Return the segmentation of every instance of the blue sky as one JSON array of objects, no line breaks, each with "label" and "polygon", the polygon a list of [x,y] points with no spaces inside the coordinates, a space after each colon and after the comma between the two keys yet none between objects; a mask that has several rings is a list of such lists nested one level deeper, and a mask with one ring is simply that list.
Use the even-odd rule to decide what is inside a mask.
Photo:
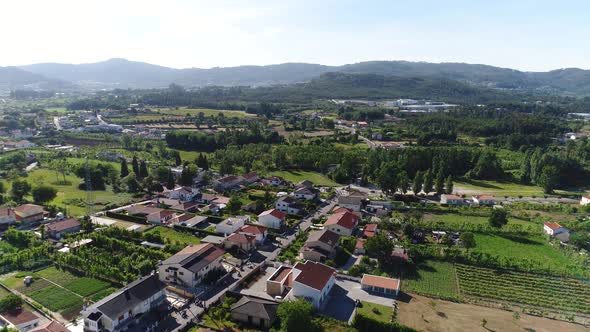
[{"label": "blue sky", "polygon": [[335,65],[372,60],[395,60],[481,63],[524,70],[539,71],[569,67],[590,68],[590,1],[503,1],[473,1],[325,0],[250,0],[185,1],[125,0],[82,1],[68,0],[20,0],[3,3],[0,13],[0,28],[3,46],[0,55],[0,66],[47,62],[84,63],[119,57],[179,68],[271,64],[289,62],[305,62]]}]

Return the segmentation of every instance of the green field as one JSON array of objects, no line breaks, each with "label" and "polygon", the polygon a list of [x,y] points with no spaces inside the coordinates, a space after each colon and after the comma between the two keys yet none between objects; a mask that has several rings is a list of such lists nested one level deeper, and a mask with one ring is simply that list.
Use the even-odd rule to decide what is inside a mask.
[{"label": "green field", "polygon": [[189,233],[176,231],[172,228],[161,226],[157,226],[147,231],[146,233],[150,233],[159,232],[162,237],[165,238],[168,243],[179,243],[183,245],[188,245],[189,243],[196,244],[200,243],[200,239],[197,237]]},{"label": "green field", "polygon": [[507,260],[514,259],[529,260],[538,262],[547,267],[557,270],[563,270],[573,263],[572,261],[556,248],[552,247],[542,236],[523,236],[508,234],[497,234],[475,233],[475,238],[476,246],[473,251],[502,257]]},{"label": "green field", "polygon": [[[66,207],[70,215],[75,216],[79,216],[84,215],[86,211],[85,207],[86,191],[80,189],[78,186],[82,181],[81,179],[72,174],[66,176],[67,185],[61,184],[63,180],[61,174],[56,176],[56,172],[46,169],[36,169],[30,173],[26,179],[33,187],[38,184],[48,184],[55,187],[58,191],[57,197],[48,204]],[[132,196],[127,193],[114,193],[108,190],[97,190],[92,192],[93,200],[95,204],[95,210],[100,210],[107,204],[111,203],[118,204],[122,204],[132,200]],[[11,182],[4,182],[8,193],[11,187]],[[31,196],[27,198],[32,200]]]},{"label": "green field", "polygon": [[465,295],[515,303],[579,313],[590,313],[590,285],[586,282],[575,279],[561,278],[507,271],[502,271],[458,264],[456,266],[461,292]]},{"label": "green field", "polygon": [[[508,196],[513,197],[519,196],[528,197],[536,196],[537,197],[542,197],[545,195],[542,188],[537,186],[519,184],[515,183],[491,181],[477,180],[464,181],[464,180],[455,181],[454,188],[454,193],[459,194],[465,194],[468,196],[474,194],[488,194],[500,197]],[[572,192],[559,190],[555,190],[555,194],[560,195],[581,195],[587,192]]]},{"label": "green field", "polygon": [[455,269],[452,263],[435,261],[426,261],[411,267],[402,275],[401,290],[409,292],[414,292],[419,294],[433,296],[448,299],[458,299],[458,293],[456,283]]},{"label": "green field", "polygon": [[308,180],[312,182],[317,186],[330,186],[332,187],[340,185],[327,177],[321,174],[316,172],[302,171],[273,171],[268,174],[271,175],[278,176],[288,181],[295,183],[299,182],[303,180]]},{"label": "green field", "polygon": [[[437,228],[448,230],[460,230],[464,229],[471,230],[473,225],[487,226],[489,225],[488,216],[474,216],[457,213],[426,213],[423,218],[423,224],[433,224],[441,226]],[[531,226],[533,227],[538,226],[540,232],[542,228],[540,224],[535,225],[535,223],[514,218],[509,218],[507,225],[516,225]]]},{"label": "green field", "polygon": [[249,114],[243,111],[227,110],[202,109],[200,108],[196,109],[190,108],[180,108],[178,109],[159,109],[155,110],[155,112],[166,115],[186,116],[188,114],[191,116],[195,116],[202,112],[206,116],[204,117],[216,116],[223,112],[225,117],[232,117],[239,118],[252,117],[256,116],[253,114]]},{"label": "green field", "polygon": [[83,298],[63,288],[52,285],[29,294],[31,298],[51,311],[58,312],[70,319],[74,313],[77,315],[82,308]]},{"label": "green field", "polygon": [[370,303],[371,302],[362,301],[362,307],[358,308],[357,312],[378,321],[387,322],[391,322],[393,317],[393,308],[391,307],[378,304]]}]

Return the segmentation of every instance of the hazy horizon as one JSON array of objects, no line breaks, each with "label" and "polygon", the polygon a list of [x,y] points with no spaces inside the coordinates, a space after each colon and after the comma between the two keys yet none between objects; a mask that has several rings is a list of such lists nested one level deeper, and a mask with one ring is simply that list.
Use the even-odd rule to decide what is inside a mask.
[{"label": "hazy horizon", "polygon": [[3,52],[0,56],[0,66],[18,66],[40,63],[92,63],[114,58],[121,58],[174,68],[204,68],[278,64],[291,62],[338,65],[377,60],[392,60],[481,64],[527,71],[546,71],[565,68],[590,69],[590,44],[583,42],[590,32],[590,23],[586,18],[590,3],[577,0],[556,3],[552,1],[504,0],[487,3],[455,0],[446,2],[428,1],[405,2],[377,0],[360,2],[351,0],[327,0],[320,3],[309,0],[288,0],[279,2],[266,0],[244,2],[232,0],[210,2],[181,0],[163,1],[52,1],[25,0],[4,4],[0,28],[5,32]]}]

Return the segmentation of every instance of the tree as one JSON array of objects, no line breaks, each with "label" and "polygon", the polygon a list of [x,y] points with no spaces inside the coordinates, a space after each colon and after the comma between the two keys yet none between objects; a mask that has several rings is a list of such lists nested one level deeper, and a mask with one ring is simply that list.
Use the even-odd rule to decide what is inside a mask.
[{"label": "tree", "polygon": [[438,172],[435,180],[435,190],[438,196],[444,193],[444,176],[442,170],[438,170],[440,171]]},{"label": "tree", "polygon": [[45,239],[46,229],[46,225],[41,225],[39,229],[40,231],[41,238],[42,240]]},{"label": "tree", "polygon": [[469,232],[463,232],[460,236],[460,240],[463,246],[468,249],[473,248],[476,246],[475,238],[473,233]]},{"label": "tree", "polygon": [[545,165],[541,170],[541,172],[537,180],[537,184],[542,187],[547,194],[552,193],[555,188],[559,182],[559,171],[556,166],[550,165]]},{"label": "tree", "polygon": [[13,181],[11,193],[14,200],[19,202],[23,200],[23,197],[29,194],[32,188],[30,184],[26,180],[22,179],[17,179]]},{"label": "tree", "polygon": [[500,228],[507,224],[508,222],[508,213],[503,209],[496,209],[496,208],[492,210],[492,211],[488,221],[489,221],[490,226],[494,227],[495,228]]},{"label": "tree", "polygon": [[405,195],[409,188],[409,184],[410,180],[408,176],[407,172],[403,171],[399,173],[398,178],[399,187],[400,191]]},{"label": "tree", "polygon": [[175,181],[173,173],[169,170],[168,171],[165,185],[167,189],[172,190],[175,186]]},{"label": "tree", "polygon": [[587,232],[575,232],[570,235],[569,243],[576,247],[580,249],[586,249],[590,248],[590,237]]},{"label": "tree", "polygon": [[412,190],[414,194],[414,195],[418,195],[422,189],[422,186],[424,181],[424,177],[422,172],[421,171],[417,171],[414,178],[412,186]]},{"label": "tree", "polygon": [[132,170],[136,175],[139,174],[139,164],[138,160],[136,156],[134,156],[132,160]]},{"label": "tree", "polygon": [[121,159],[121,164],[120,169],[121,169],[120,173],[120,177],[122,178],[126,177],[129,173],[128,165],[125,157]]},{"label": "tree", "polygon": [[424,177],[423,192],[427,195],[431,192],[433,191],[434,181],[433,173],[432,173],[431,169],[428,169],[425,174]]},{"label": "tree", "polygon": [[19,296],[13,294],[9,294],[0,300],[0,313],[7,312],[5,311],[17,310],[21,308],[24,302],[23,301]]},{"label": "tree", "polygon": [[182,164],[182,160],[179,152],[177,151],[175,151],[175,164],[176,166],[180,166]]},{"label": "tree", "polygon": [[294,300],[284,301],[279,304],[277,311],[277,315],[280,321],[281,332],[300,332],[302,331],[311,332],[317,329],[316,328],[312,320],[314,311],[312,304],[302,299],[296,299]]},{"label": "tree", "polygon": [[226,207],[226,208],[230,213],[235,214],[239,212],[241,208],[242,204],[242,203],[239,198],[235,195],[231,197]]},{"label": "tree", "polygon": [[144,178],[148,176],[149,174],[147,167],[146,161],[144,160],[142,160],[140,164],[140,167],[138,177],[140,178]]},{"label": "tree", "polygon": [[381,262],[386,262],[391,256],[394,247],[393,243],[384,233],[380,233],[373,237],[367,239],[364,245],[365,249],[370,256],[376,257]]},{"label": "tree", "polygon": [[398,180],[397,171],[394,164],[390,163],[382,166],[379,171],[378,178],[378,183],[382,190],[386,195],[391,196],[395,194],[397,190],[398,186]]},{"label": "tree", "polygon": [[124,180],[127,187],[127,191],[130,193],[136,193],[141,190],[140,189],[141,187],[139,182],[136,177],[135,173],[131,172]]},{"label": "tree", "polygon": [[445,183],[445,192],[448,194],[452,194],[454,187],[452,175],[450,175],[446,178]]},{"label": "tree", "polygon": [[266,207],[264,201],[259,199],[255,201],[255,205],[254,212],[257,214],[259,214],[264,211]]},{"label": "tree", "polygon": [[36,187],[32,190],[32,194],[34,202],[39,204],[43,204],[52,200],[57,196],[57,189],[54,187],[47,185],[41,185]]},{"label": "tree", "polygon": [[183,168],[179,181],[181,185],[185,185],[188,186],[192,185],[193,181],[193,178],[197,175],[198,171],[197,166],[194,164],[189,164]]}]

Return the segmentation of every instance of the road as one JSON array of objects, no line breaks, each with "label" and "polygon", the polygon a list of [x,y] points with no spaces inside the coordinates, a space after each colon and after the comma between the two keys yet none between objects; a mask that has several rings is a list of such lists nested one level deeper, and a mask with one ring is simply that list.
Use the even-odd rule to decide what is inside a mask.
[{"label": "road", "polygon": [[[374,149],[378,147],[378,144],[375,143],[369,139],[359,134],[358,133],[358,138],[362,140],[372,149]],[[336,128],[339,129],[345,130],[350,132],[350,134],[355,135],[353,134],[357,133],[355,128],[339,125],[335,125]]]}]

